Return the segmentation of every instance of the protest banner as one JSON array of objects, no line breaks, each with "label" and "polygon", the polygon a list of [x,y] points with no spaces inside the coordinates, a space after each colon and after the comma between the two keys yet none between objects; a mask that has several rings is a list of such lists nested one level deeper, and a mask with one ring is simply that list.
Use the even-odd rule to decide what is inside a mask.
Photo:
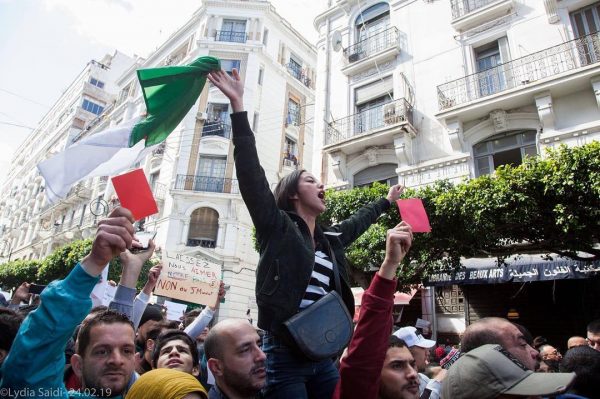
[{"label": "protest banner", "polygon": [[180,254],[169,250],[163,250],[163,269],[157,283],[154,294],[181,300],[188,302],[205,305],[216,306],[219,291],[221,271],[221,266],[208,259]]}]

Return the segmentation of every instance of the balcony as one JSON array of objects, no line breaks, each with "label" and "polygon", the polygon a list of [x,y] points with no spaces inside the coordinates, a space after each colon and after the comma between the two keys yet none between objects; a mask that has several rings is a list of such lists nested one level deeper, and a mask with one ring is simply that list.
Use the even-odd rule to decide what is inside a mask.
[{"label": "balcony", "polygon": [[231,135],[231,126],[225,123],[221,122],[212,122],[206,121],[203,127],[202,133],[202,137],[213,136],[224,137],[222,138],[230,139]]},{"label": "balcony", "polygon": [[310,88],[311,86],[311,82],[310,78],[306,75],[305,70],[295,62],[289,62],[286,66],[287,69],[290,74],[299,81],[307,87]]},{"label": "balcony", "polygon": [[225,31],[219,30],[216,32],[215,41],[225,42],[244,43],[247,41],[247,34],[244,32]]},{"label": "balcony", "polygon": [[369,67],[373,64],[380,64],[395,58],[400,53],[398,28],[391,27],[383,31],[368,37],[344,49],[344,57],[347,65],[342,68],[342,72],[347,75],[351,75]]},{"label": "balcony", "polygon": [[463,31],[478,26],[507,14],[513,5],[513,0],[451,0],[452,25],[456,30]]},{"label": "balcony", "polygon": [[165,184],[158,183],[154,183],[152,190],[154,198],[159,201],[164,201],[165,199],[167,188]]},{"label": "balcony", "polygon": [[600,33],[594,33],[534,53],[497,66],[438,86],[438,102],[441,113],[464,104],[474,105],[475,100],[483,103],[487,98],[494,101],[494,108],[503,108],[497,100],[506,100],[507,92],[513,95],[511,103],[513,107],[520,106],[531,102],[534,96],[530,92],[534,90],[538,92],[552,86],[553,90],[567,91],[577,89],[577,85],[589,85],[589,78],[598,73],[600,58]]},{"label": "balcony", "polygon": [[177,177],[174,188],[176,190],[182,190],[200,192],[226,193],[229,194],[239,194],[238,180],[232,179],[206,176],[188,175],[177,175]]},{"label": "balcony", "polygon": [[324,151],[329,152],[340,150],[347,154],[351,154],[367,146],[388,144],[393,142],[393,136],[403,131],[415,135],[416,131],[412,124],[412,107],[405,99],[401,98],[390,102],[372,107],[350,116],[333,121],[327,128]]}]

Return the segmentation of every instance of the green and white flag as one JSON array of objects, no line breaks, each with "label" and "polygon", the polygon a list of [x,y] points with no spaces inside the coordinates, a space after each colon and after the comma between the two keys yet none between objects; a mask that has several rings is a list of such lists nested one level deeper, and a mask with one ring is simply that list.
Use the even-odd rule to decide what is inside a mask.
[{"label": "green and white flag", "polygon": [[205,56],[197,59],[188,65],[141,69],[137,73],[146,106],[147,113],[145,117],[131,120],[109,129],[90,135],[56,155],[39,163],[38,168],[45,180],[45,190],[48,200],[52,203],[66,196],[72,186],[83,179],[99,176],[110,176],[127,169],[150,153],[159,143],[163,142],[182,120],[197,100],[205,84],[209,72],[220,69],[220,62],[217,58]]}]

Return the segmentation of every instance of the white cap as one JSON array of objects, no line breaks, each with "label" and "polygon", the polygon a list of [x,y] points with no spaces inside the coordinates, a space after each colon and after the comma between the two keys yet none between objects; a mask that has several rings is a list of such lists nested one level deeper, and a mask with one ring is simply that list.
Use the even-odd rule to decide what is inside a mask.
[{"label": "white cap", "polygon": [[393,335],[401,339],[405,342],[408,347],[419,346],[419,347],[428,349],[434,346],[436,342],[432,340],[425,339],[421,334],[417,334],[416,331],[417,331],[415,327],[410,326],[398,329]]}]

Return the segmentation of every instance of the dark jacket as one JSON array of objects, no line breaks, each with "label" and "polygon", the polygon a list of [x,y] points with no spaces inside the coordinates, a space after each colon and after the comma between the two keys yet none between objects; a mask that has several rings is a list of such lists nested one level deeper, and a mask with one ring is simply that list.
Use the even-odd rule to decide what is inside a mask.
[{"label": "dark jacket", "polygon": [[[246,112],[231,114],[233,136],[235,165],[240,191],[255,226],[260,255],[256,273],[256,297],[258,308],[258,326],[277,335],[281,332],[281,324],[297,312],[308,285],[314,264],[315,254],[312,237],[304,220],[292,212],[286,212],[278,208],[257,155],[255,139],[248,122]],[[334,252],[341,278],[341,295],[350,313],[354,314],[354,300],[349,284],[345,248],[365,232],[390,205],[387,199],[383,198],[362,208],[351,217],[332,227],[323,229],[317,225],[314,239],[326,239]]]}]

